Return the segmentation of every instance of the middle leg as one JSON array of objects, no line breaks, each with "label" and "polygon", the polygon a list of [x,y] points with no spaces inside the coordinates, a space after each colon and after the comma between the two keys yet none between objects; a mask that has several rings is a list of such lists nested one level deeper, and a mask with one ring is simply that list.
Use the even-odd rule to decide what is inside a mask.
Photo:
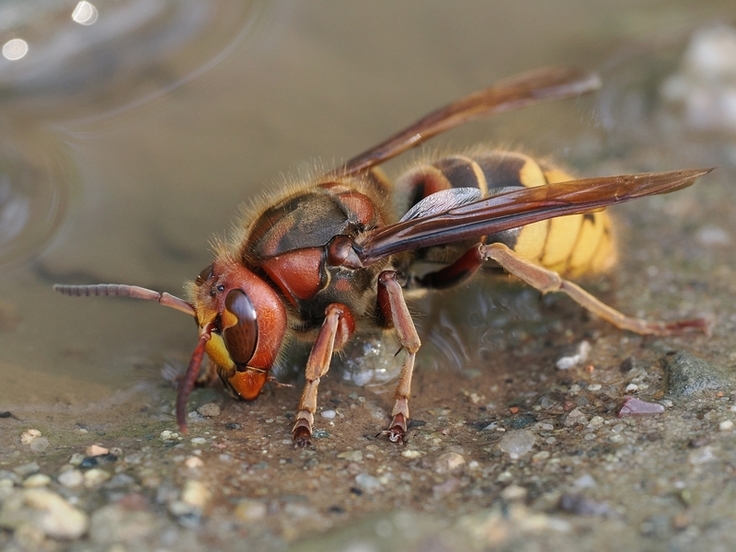
[{"label": "middle leg", "polygon": [[395,391],[395,402],[392,412],[392,420],[387,430],[383,432],[393,442],[403,442],[408,428],[409,412],[409,401],[411,390],[411,384],[416,354],[421,345],[419,337],[405,301],[401,287],[396,279],[396,273],[392,271],[385,271],[379,275],[378,299],[380,308],[385,318],[393,324],[403,348],[406,349],[407,355],[401,370],[399,382]]},{"label": "middle leg", "polygon": [[338,303],[332,303],[326,308],[324,321],[310,353],[305,371],[306,383],[299,403],[298,410],[292,432],[292,437],[296,446],[304,447],[310,444],[317,403],[318,388],[321,378],[328,372],[332,356],[335,348],[340,349],[354,332],[355,326],[352,314],[346,306]]}]

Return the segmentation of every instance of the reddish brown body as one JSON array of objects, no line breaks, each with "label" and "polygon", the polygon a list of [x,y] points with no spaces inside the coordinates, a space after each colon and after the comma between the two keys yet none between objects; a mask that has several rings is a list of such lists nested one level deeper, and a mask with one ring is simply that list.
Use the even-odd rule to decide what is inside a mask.
[{"label": "reddish brown body", "polygon": [[319,324],[324,316],[324,310],[332,302],[342,302],[357,316],[362,316],[374,306],[366,292],[375,287],[375,278],[382,269],[390,265],[390,259],[364,267],[357,263],[350,267],[351,261],[348,256],[356,239],[365,232],[392,222],[395,218],[384,210],[389,190],[372,179],[347,179],[347,182],[329,182],[312,186],[292,194],[263,213],[253,224],[241,248],[241,257],[245,265],[261,271],[278,287],[303,324]]},{"label": "reddish brown body", "polygon": [[[542,291],[563,291],[591,312],[626,330],[663,335],[706,327],[702,319],[666,323],[627,318],[551,270],[514,251],[522,239],[524,251],[536,249],[523,227],[556,217],[579,216],[578,228],[588,224],[606,234],[608,221],[600,211],[608,205],[651,194],[666,193],[692,184],[706,170],[691,170],[557,182],[549,178],[565,174],[553,169],[543,170],[523,156],[478,151],[468,156],[449,156],[418,167],[403,179],[404,206],[390,204],[394,191],[375,166],[438,133],[478,117],[544,100],[571,96],[597,88],[596,77],[564,69],[552,69],[524,75],[469,96],[436,111],[334,171],[289,191],[266,208],[248,215],[229,243],[217,243],[214,260],[188,287],[188,301],[133,286],[56,286],[57,291],[70,295],[121,295],[154,300],[194,316],[200,329],[199,340],[177,398],[178,425],[185,431],[186,400],[195,383],[205,384],[218,374],[228,389],[243,399],[254,399],[271,376],[270,371],[294,334],[314,340],[305,370],[306,381],[291,434],[300,447],[310,443],[320,378],[327,373],[334,352],[341,349],[360,325],[395,329],[405,355],[389,426],[384,433],[393,441],[402,441],[406,436],[414,359],[421,344],[405,301],[404,292],[414,288],[441,288],[465,280],[487,261]],[[585,254],[558,258],[553,265],[582,271],[604,249],[587,247]],[[416,259],[437,265],[427,273],[414,273]],[[555,257],[545,238],[540,259]],[[200,367],[205,351],[211,360],[201,376]],[[577,237],[560,236],[572,244],[558,250],[570,251]]]}]

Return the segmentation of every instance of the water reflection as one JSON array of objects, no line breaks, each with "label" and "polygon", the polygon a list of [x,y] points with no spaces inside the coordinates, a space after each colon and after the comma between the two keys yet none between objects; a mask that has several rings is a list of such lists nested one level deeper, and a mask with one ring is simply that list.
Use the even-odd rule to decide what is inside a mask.
[{"label": "water reflection", "polygon": [[0,5],[0,40],[3,56],[0,60],[0,89],[3,93],[3,103],[54,119],[104,116],[151,99],[196,77],[216,63],[248,33],[259,11],[260,2],[256,0],[234,4],[220,0],[99,0],[94,3],[82,0],[77,3],[61,0],[40,3],[21,0],[11,0]]},{"label": "water reflection", "polygon": [[2,53],[3,57],[10,61],[14,61],[22,59],[28,53],[28,46],[27,42],[20,38],[16,38],[7,41],[2,48]]},{"label": "water reflection", "polygon": [[0,4],[0,107],[3,117],[0,124],[0,267],[36,253],[59,226],[66,210],[74,162],[64,147],[66,127],[57,123],[80,119],[104,118],[145,102],[196,77],[220,61],[248,32],[261,4],[256,0],[235,5],[219,0],[117,0],[28,2],[24,0],[11,0]]},{"label": "water reflection", "polygon": [[27,257],[38,251],[41,246],[57,229],[65,214],[71,182],[74,178],[73,164],[63,145],[50,133],[39,131],[22,134],[8,130],[7,125],[0,133],[0,267]]},{"label": "water reflection", "polygon": [[422,365],[439,370],[471,370],[481,368],[489,363],[490,359],[503,352],[512,351],[518,352],[537,337],[553,329],[559,321],[556,317],[546,316],[540,296],[535,290],[513,283],[497,275],[479,274],[473,286],[460,287],[425,299],[421,310],[428,313],[427,317],[419,320],[424,343],[420,355]]},{"label": "water reflection", "polygon": [[88,1],[80,1],[73,10],[72,15],[72,20],[82,25],[93,25],[97,20],[99,15],[96,7]]}]

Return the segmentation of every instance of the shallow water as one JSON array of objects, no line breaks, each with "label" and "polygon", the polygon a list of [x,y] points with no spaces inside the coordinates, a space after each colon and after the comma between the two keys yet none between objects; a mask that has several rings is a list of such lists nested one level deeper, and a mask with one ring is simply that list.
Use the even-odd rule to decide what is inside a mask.
[{"label": "shallow water", "polygon": [[[1,409],[51,408],[59,402],[81,405],[142,381],[156,380],[161,364],[186,360],[195,341],[191,321],[175,312],[131,300],[71,300],[52,293],[51,283],[126,282],[178,293],[184,280],[193,278],[208,262],[208,239],[227,230],[238,212],[238,203],[256,198],[285,173],[349,157],[442,103],[516,72],[550,64],[576,65],[604,71],[645,51],[682,43],[690,30],[727,12],[728,2],[600,1],[531,2],[524,8],[505,2],[428,3],[419,1],[354,4],[327,1],[308,5],[282,1],[246,3],[238,10],[223,2],[98,2],[99,17],[93,25],[79,26],[67,17],[75,3],[57,2],[36,13],[18,2],[3,7],[18,10],[17,29],[2,28],[3,36],[29,35],[29,53],[17,61],[0,60],[1,109],[0,186],[0,306],[7,321],[0,330]],[[593,98],[539,107],[458,129],[435,143],[469,145],[480,140],[523,147],[597,173],[606,171],[593,162],[606,157],[618,130],[597,108]]]}]

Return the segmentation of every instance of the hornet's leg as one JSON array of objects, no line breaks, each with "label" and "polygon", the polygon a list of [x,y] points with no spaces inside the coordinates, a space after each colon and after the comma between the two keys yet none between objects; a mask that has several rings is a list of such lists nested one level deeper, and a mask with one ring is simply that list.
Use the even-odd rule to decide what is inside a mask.
[{"label": "hornet's leg", "polygon": [[421,343],[406,304],[401,287],[397,281],[395,271],[384,271],[379,277],[378,299],[380,308],[386,320],[393,324],[403,348],[406,349],[407,355],[401,370],[399,382],[395,391],[395,404],[392,411],[392,422],[384,432],[392,442],[403,442],[405,438],[409,416],[409,399],[411,391],[411,383],[416,353],[420,347]]},{"label": "hornet's leg", "polygon": [[317,403],[318,388],[321,378],[328,372],[333,351],[341,348],[353,333],[355,327],[353,317],[347,307],[341,304],[333,303],[326,308],[325,319],[310,353],[305,371],[306,383],[299,404],[292,432],[292,436],[296,446],[304,447],[310,444]]},{"label": "hornet's leg", "polygon": [[477,250],[480,260],[493,260],[509,273],[517,277],[543,293],[552,292],[562,292],[566,294],[585,309],[619,328],[646,335],[674,335],[693,330],[707,332],[708,324],[704,319],[693,319],[670,322],[652,321],[627,316],[605,304],[577,285],[563,278],[555,272],[520,258],[517,254],[505,245],[498,243],[478,245]]}]

